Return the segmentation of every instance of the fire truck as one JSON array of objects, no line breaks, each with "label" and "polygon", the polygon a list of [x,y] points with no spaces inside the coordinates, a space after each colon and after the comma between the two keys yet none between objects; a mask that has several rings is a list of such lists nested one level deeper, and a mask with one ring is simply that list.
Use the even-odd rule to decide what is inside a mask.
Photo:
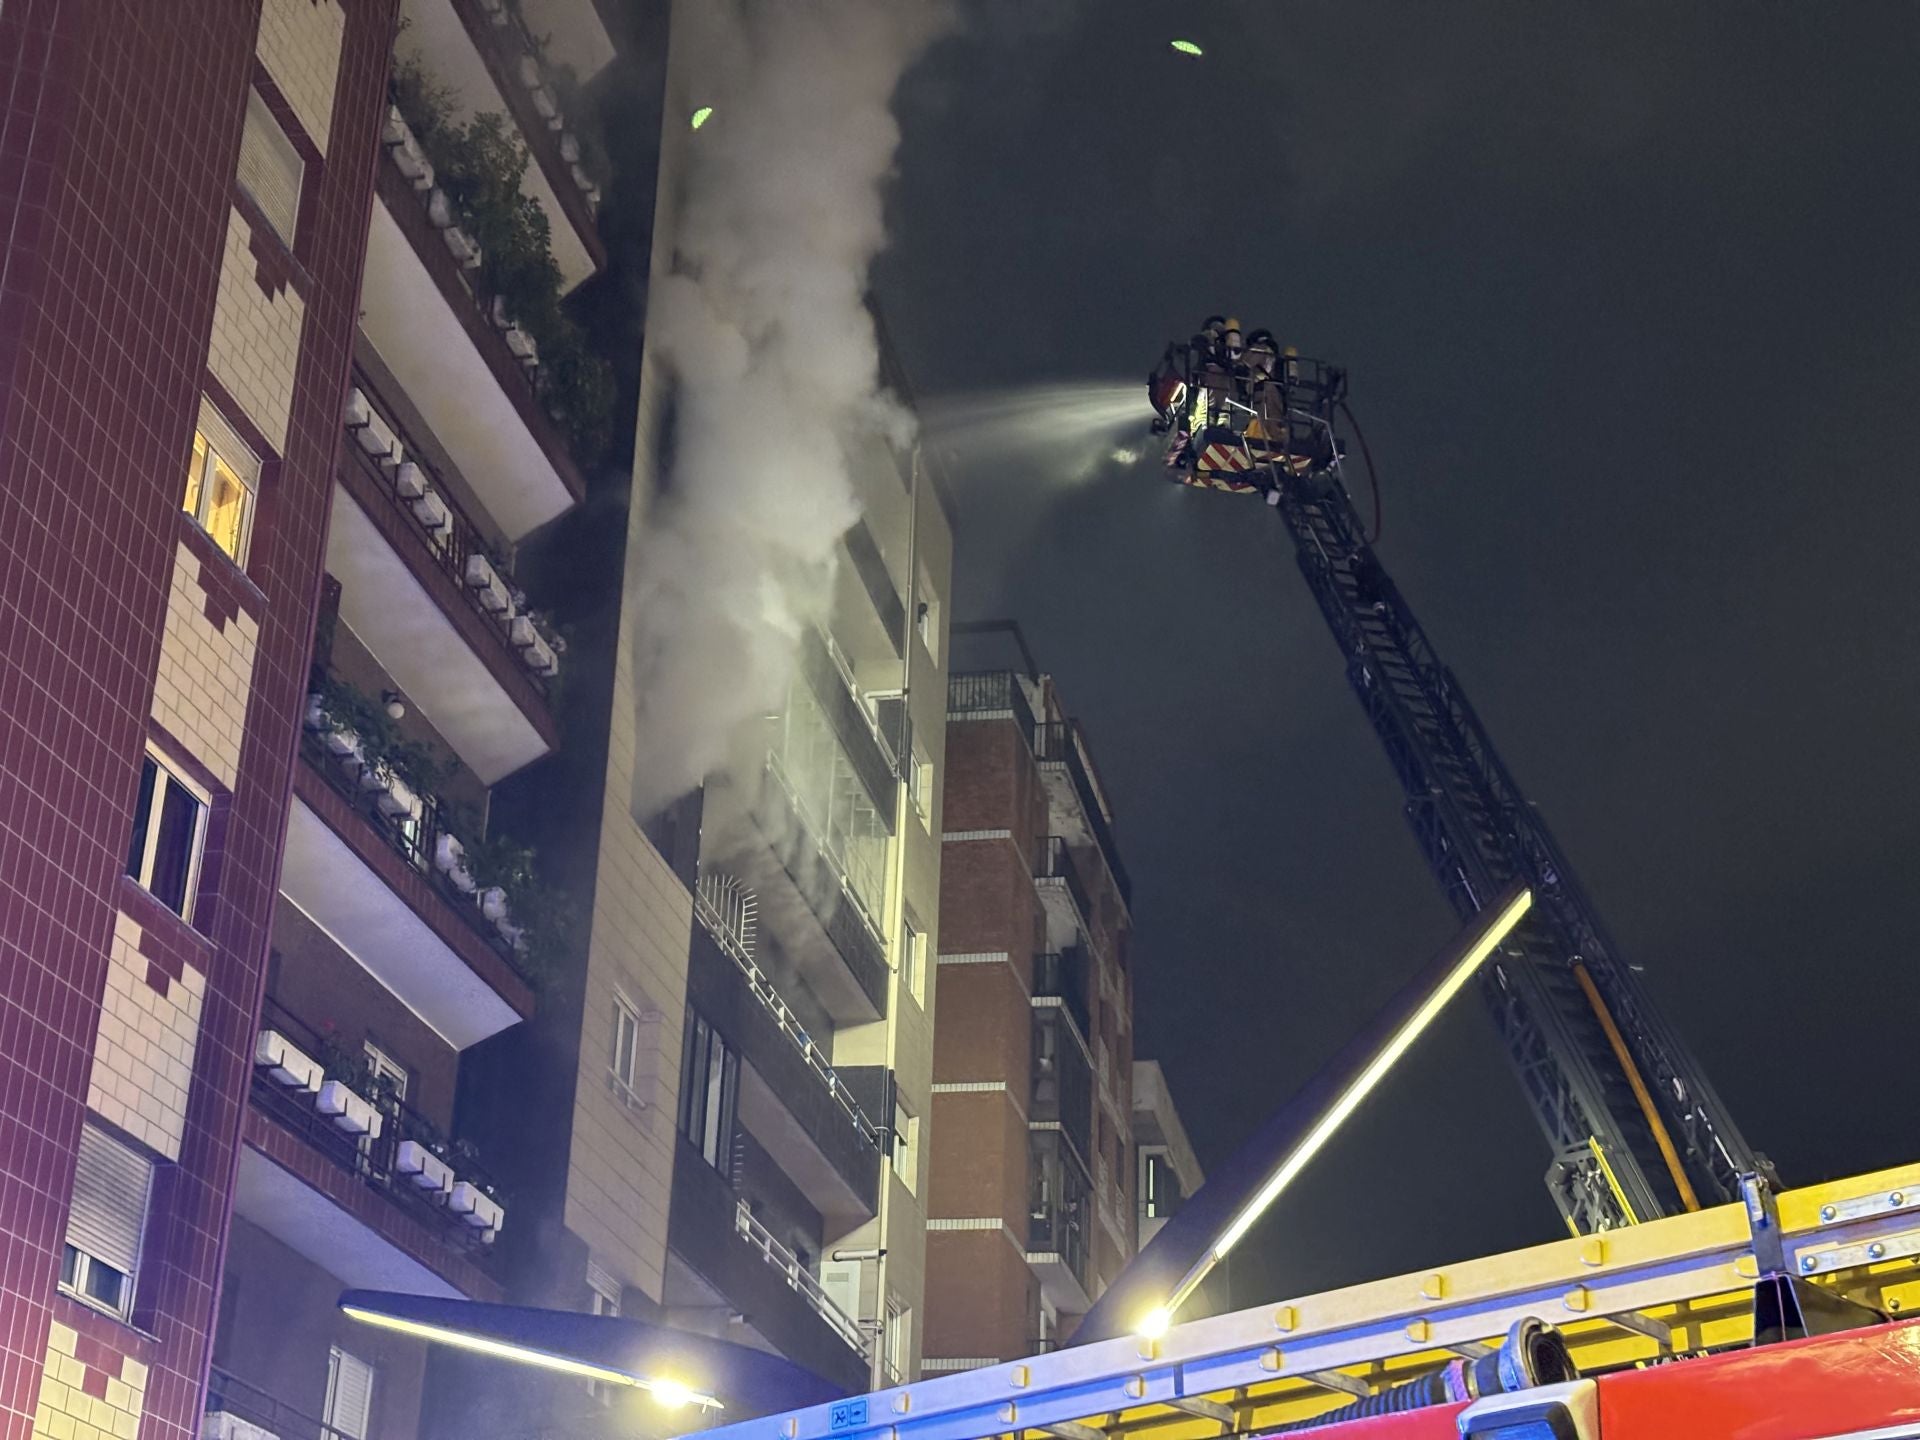
[{"label": "fire truck", "polygon": [[[1739,1202],[1176,1325],[1157,1337],[1123,1336],[703,1431],[700,1440],[1218,1440],[1312,1431],[1328,1440],[1871,1440],[1920,1437],[1920,1321],[1898,1318],[1920,1304],[1920,1164],[1777,1194],[1753,1176]],[[1408,1196],[1407,1223],[1419,1224],[1417,1196]]]}]

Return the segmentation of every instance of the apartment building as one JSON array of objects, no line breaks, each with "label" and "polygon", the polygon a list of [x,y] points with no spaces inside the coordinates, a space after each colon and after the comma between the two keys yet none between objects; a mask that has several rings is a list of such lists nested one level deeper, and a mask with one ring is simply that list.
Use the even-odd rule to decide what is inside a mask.
[{"label": "apartment building", "polygon": [[[1011,623],[993,622],[955,630],[963,656],[949,680],[928,1250],[929,1315],[922,1368],[930,1372],[972,1369],[1045,1349],[1064,1338],[1135,1252],[1132,1143],[1132,992],[1128,958],[1130,886],[1114,840],[1112,816],[1083,732]],[[1013,653],[999,668],[980,668],[988,647]]]},{"label": "apartment building", "polygon": [[[0,275],[0,542],[9,560],[0,583],[0,851],[0,1228],[8,1237],[0,1421],[7,1437],[194,1433],[225,1435],[402,1440],[418,1431],[428,1361],[420,1345],[348,1326],[333,1303],[349,1284],[496,1300],[516,1290],[502,1237],[543,1228],[495,1163],[502,1136],[465,1084],[475,1053],[553,1007],[577,1010],[583,937],[567,932],[569,855],[532,857],[504,799],[542,770],[606,770],[612,643],[592,632],[570,649],[536,581],[632,428],[612,399],[619,385],[575,317],[612,260],[598,217],[613,171],[585,114],[624,44],[664,55],[665,5],[558,0],[306,0],[150,5],[23,0],[0,10],[0,55],[14,100],[0,178],[13,218]],[[628,821],[617,859],[630,869],[602,898],[665,926],[662,955],[685,957],[691,894]],[[618,199],[644,273],[652,161]],[[657,1248],[664,1245],[667,1168],[627,1167],[634,1185],[658,1195]],[[630,72],[622,103],[648,118]]]}]

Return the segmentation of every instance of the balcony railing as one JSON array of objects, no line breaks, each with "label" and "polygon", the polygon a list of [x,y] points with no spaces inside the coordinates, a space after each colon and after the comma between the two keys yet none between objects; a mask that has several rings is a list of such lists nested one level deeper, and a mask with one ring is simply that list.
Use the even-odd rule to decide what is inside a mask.
[{"label": "balcony railing", "polygon": [[1032,1135],[1030,1198],[1027,1249],[1029,1255],[1057,1254],[1083,1286],[1086,1278],[1087,1234],[1090,1222],[1090,1181],[1071,1151],[1060,1141],[1057,1132],[1035,1131]]},{"label": "balcony railing", "polygon": [[852,1350],[870,1358],[870,1337],[854,1319],[846,1315],[828,1295],[813,1272],[753,1215],[746,1201],[742,1200],[736,1205],[735,1234],[759,1252],[766,1263],[783,1273],[789,1286],[799,1293]]},{"label": "balcony railing", "polygon": [[796,872],[789,854],[782,853],[782,863],[830,940],[869,997],[884,1010],[887,987],[887,966],[884,942],[867,918],[843,863],[813,829],[777,757],[768,754],[761,802],[778,808],[770,818],[771,834],[786,836],[785,845],[815,855],[839,882],[836,903],[823,904],[815,897],[817,888],[804,872]]},{"label": "balcony railing", "polygon": [[492,902],[512,931],[503,900],[477,885],[464,869],[465,842],[446,821],[440,801],[434,795],[414,793],[392,781],[370,785],[363,780],[370,773],[353,748],[338,749],[335,742],[349,738],[310,708],[301,736],[301,757],[379,834],[389,847],[441,894],[460,921],[501,955],[522,979],[533,985],[537,978],[520,950],[501,930],[502,920],[490,920],[485,909]]},{"label": "balcony railing", "polygon": [[[205,1423],[201,1433],[205,1440],[255,1440],[254,1432],[262,1432],[273,1440],[358,1440],[353,1436],[278,1400],[266,1391],[216,1366],[209,1370]],[[223,1415],[234,1417],[241,1425],[216,1418]]]},{"label": "balcony railing", "polygon": [[550,640],[540,617],[522,604],[509,560],[489,544],[480,528],[468,517],[437,468],[381,401],[370,377],[357,367],[343,423],[348,433],[347,464],[354,466],[354,492],[393,512],[429,563],[444,573],[542,697],[550,699],[551,680],[558,672],[557,641]]},{"label": "balcony railing", "polygon": [[804,634],[801,666],[808,683],[840,743],[843,754],[890,832],[893,827],[899,768],[892,749],[857,694],[852,678],[843,668],[832,642],[810,628]]},{"label": "balcony railing", "polygon": [[[463,1144],[450,1143],[438,1127],[374,1079],[364,1060],[347,1053],[320,1031],[269,997],[262,1011],[261,1036],[278,1036],[284,1044],[263,1043],[257,1050],[251,1090],[253,1104],[343,1170],[387,1196],[396,1206],[465,1251],[487,1258],[505,1209],[496,1185]],[[350,1091],[350,1101],[331,1097],[347,1111],[342,1116],[323,1113],[322,1106],[330,1097],[320,1086],[330,1080]]]},{"label": "balcony railing", "polygon": [[1068,842],[1061,836],[1048,836],[1043,838],[1034,860],[1034,876],[1039,885],[1062,887],[1076,906],[1083,932],[1092,913],[1087,894],[1072,858]]},{"label": "balcony railing", "polygon": [[695,896],[695,913],[718,948],[734,962],[746,979],[750,990],[797,1052],[820,1079],[826,1089],[877,1152],[877,1128],[856,1103],[844,1083],[783,1000],[769,977],[761,970],[718,910],[704,878]]},{"label": "balcony railing", "polygon": [[1039,725],[1034,732],[1034,754],[1043,768],[1060,767],[1064,769],[1079,800],[1088,825],[1112,874],[1116,888],[1125,902],[1131,903],[1130,879],[1120,859],[1116,842],[1092,778],[1086,768],[1075,727],[1069,722],[1054,721]]},{"label": "balcony railing", "polygon": [[1087,988],[1087,957],[1084,950],[1077,947],[1065,951],[1041,954],[1034,957],[1034,976],[1032,994],[1037,998],[1058,998],[1079,1027],[1082,1036],[1090,1032],[1090,1012]]},{"label": "balcony railing", "polygon": [[949,678],[948,717],[964,718],[1005,713],[1011,713],[1022,734],[1031,744],[1035,722],[1017,673],[1009,670],[994,671],[953,673]]}]

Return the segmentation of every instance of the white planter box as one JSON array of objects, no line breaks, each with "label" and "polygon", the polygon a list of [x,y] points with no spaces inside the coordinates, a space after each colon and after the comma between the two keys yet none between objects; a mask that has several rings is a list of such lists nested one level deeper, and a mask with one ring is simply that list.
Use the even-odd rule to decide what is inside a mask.
[{"label": "white planter box", "polygon": [[343,424],[348,431],[357,431],[367,425],[373,412],[370,402],[361,390],[354,388],[349,393],[343,415]]},{"label": "white planter box", "polygon": [[593,190],[593,181],[580,164],[576,163],[570,167],[570,174],[577,188],[584,192]]},{"label": "white planter box", "polygon": [[434,859],[435,867],[445,873],[450,873],[454,870],[462,867],[464,858],[464,847],[458,839],[450,834],[442,833],[436,836]]},{"label": "white planter box", "polygon": [[506,918],[509,912],[505,891],[502,887],[494,886],[478,893],[478,902],[482,915],[490,922],[497,922]]},{"label": "white planter box", "polygon": [[514,616],[509,623],[508,636],[510,644],[519,648],[525,648],[535,643],[540,638],[530,619],[524,616]]},{"label": "white planter box", "polygon": [[495,929],[503,941],[516,953],[524,953],[526,929],[513,923],[510,919],[503,918],[495,922]]},{"label": "white planter box", "polygon": [[352,1091],[340,1080],[328,1080],[323,1083],[316,1098],[315,1105],[317,1112],[332,1119],[336,1127],[349,1134],[378,1138],[381,1131],[383,1117],[371,1103]]},{"label": "white planter box", "polygon": [[455,224],[455,217],[450,198],[444,190],[436,187],[428,193],[427,211],[430,222],[437,228],[443,230]]},{"label": "white planter box", "polygon": [[506,309],[504,298],[496,295],[491,302],[489,309],[489,318],[496,329],[502,331],[506,330],[514,323]]},{"label": "white planter box", "polygon": [[511,608],[511,595],[506,585],[485,555],[473,554],[468,557],[464,578],[467,586],[476,591],[476,598],[483,609],[496,614],[506,614]]},{"label": "white planter box", "polygon": [[398,1173],[410,1176],[416,1187],[431,1194],[444,1197],[451,1191],[454,1179],[452,1170],[446,1162],[415,1140],[402,1141],[397,1149],[394,1168]]},{"label": "white planter box", "polygon": [[281,1440],[277,1434],[229,1412],[210,1410],[203,1417],[200,1434],[201,1440]]},{"label": "white planter box", "polygon": [[429,488],[425,473],[415,461],[403,461],[395,471],[394,482],[396,493],[403,499],[411,500],[419,498]]},{"label": "white planter box", "polygon": [[531,672],[544,677],[551,677],[557,674],[559,667],[556,654],[547,643],[536,635],[532,643],[522,648],[520,652],[522,661]]},{"label": "white planter box", "polygon": [[442,231],[442,237],[450,252],[463,268],[477,268],[482,258],[482,248],[458,226],[450,226]]},{"label": "white planter box", "polygon": [[317,693],[310,693],[304,719],[304,723],[307,729],[316,732],[326,731],[330,723],[324,712],[322,697]]},{"label": "white planter box", "polygon": [[327,731],[323,742],[327,749],[337,756],[357,758],[360,752],[360,746],[357,735],[353,731],[343,728],[338,728]]},{"label": "white planter box", "polygon": [[255,1064],[268,1070],[274,1080],[287,1088],[306,1093],[315,1093],[321,1090],[325,1075],[320,1064],[293,1045],[285,1036],[268,1028],[256,1036]]},{"label": "white planter box", "polygon": [[517,359],[530,362],[537,362],[537,346],[532,336],[516,324],[509,326],[504,333],[508,349]]},{"label": "white planter box", "polygon": [[447,529],[450,525],[450,512],[438,495],[430,490],[414,500],[411,507],[414,515],[427,530],[436,531]]},{"label": "white planter box", "polygon": [[505,1217],[502,1207],[471,1181],[456,1181],[449,1196],[448,1207],[450,1212],[464,1217],[469,1225],[484,1231],[498,1231]]},{"label": "white planter box", "polygon": [[356,442],[365,453],[383,464],[397,464],[401,456],[397,437],[380,414],[369,407],[364,423],[354,430]]},{"label": "white planter box", "polygon": [[389,146],[401,146],[412,139],[412,133],[397,106],[390,106],[383,125],[382,136],[383,143]]},{"label": "white planter box", "polygon": [[432,185],[432,167],[419,144],[417,138],[408,130],[403,139],[393,145],[389,152],[403,175],[413,182],[416,188]]},{"label": "white planter box", "polygon": [[562,159],[571,165],[578,163],[581,157],[581,150],[577,136],[570,132],[563,132],[559,139],[558,146]]},{"label": "white planter box", "polygon": [[542,84],[543,77],[539,61],[533,55],[523,55],[519,62],[519,76],[523,87],[529,90],[534,90]]},{"label": "white planter box", "polygon": [[392,786],[396,783],[391,776],[371,765],[365,765],[358,778],[359,788],[364,792],[381,794],[382,798],[391,791]]}]

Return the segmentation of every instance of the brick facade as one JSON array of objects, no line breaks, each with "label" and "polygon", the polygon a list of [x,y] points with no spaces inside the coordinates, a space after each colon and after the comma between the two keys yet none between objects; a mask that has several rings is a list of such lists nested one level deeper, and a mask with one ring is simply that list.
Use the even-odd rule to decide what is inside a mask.
[{"label": "brick facade", "polygon": [[[9,0],[0,10],[0,75],[12,100],[0,123],[0,192],[15,219],[0,260],[0,964],[0,1440],[36,1435],[184,1440],[197,1430],[288,797],[295,731],[318,588],[340,407],[352,337],[394,3],[362,0],[344,7],[324,160],[309,158],[296,253],[257,242],[233,179],[247,86],[255,74],[259,0]],[[179,501],[202,391],[233,401],[266,445],[247,574],[228,577],[259,596],[242,728],[186,723],[158,695],[175,579],[189,550],[198,566],[231,563],[207,554]],[[130,1326],[56,1292],[76,1147],[89,1102],[152,1152],[157,1172]],[[218,785],[193,930],[156,905],[130,912],[123,871],[141,755],[149,736],[182,749]],[[143,1029],[146,1057],[107,1021],[126,1022],[124,994],[191,995],[205,977],[183,1106],[178,1102],[180,1047],[152,1046],[172,1025]],[[216,311],[273,317],[252,352],[230,327],[215,346]],[[109,1099],[102,1072],[130,1080],[136,1099]],[[283,0],[276,11],[335,8],[332,0]]]}]

